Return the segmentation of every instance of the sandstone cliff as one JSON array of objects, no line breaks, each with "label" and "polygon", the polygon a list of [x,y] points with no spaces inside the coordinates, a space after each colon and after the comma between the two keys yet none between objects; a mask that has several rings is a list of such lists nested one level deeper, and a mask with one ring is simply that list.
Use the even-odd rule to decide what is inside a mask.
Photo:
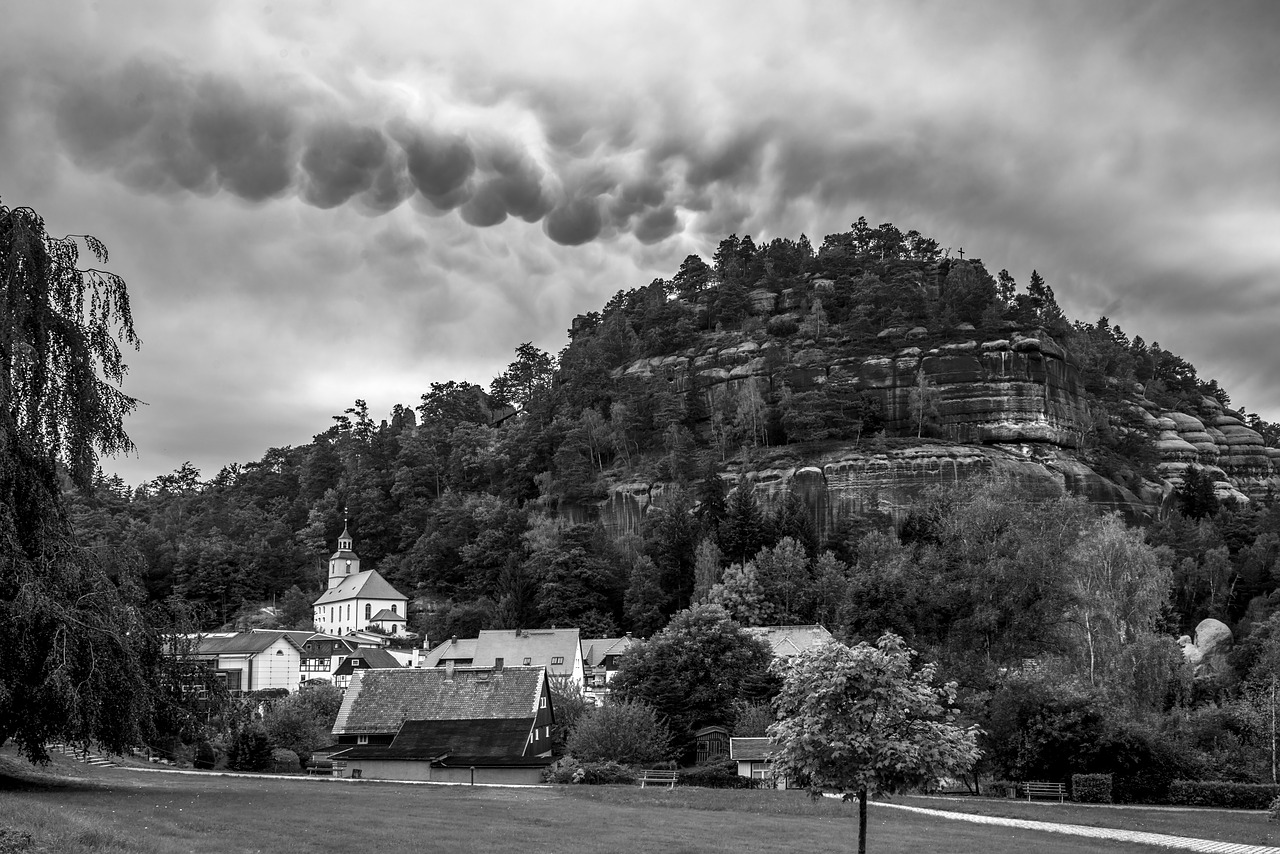
[{"label": "sandstone cliff", "polygon": [[[1081,385],[1079,368],[1071,354],[1044,332],[1011,330],[1001,337],[974,337],[973,327],[964,325],[941,336],[922,328],[891,328],[877,336],[878,353],[845,338],[812,338],[788,344],[745,335],[670,356],[639,360],[614,372],[616,378],[702,396],[707,412],[724,409],[747,382],[775,394],[784,385],[795,392],[820,387],[837,368],[854,378],[855,387],[879,400],[887,437],[915,435],[910,396],[921,369],[937,394],[930,440],[846,443],[837,447],[790,445],[730,460],[727,477],[751,484],[763,501],[771,504],[790,492],[801,496],[824,531],[842,515],[880,512],[902,519],[927,488],[989,474],[1007,475],[1046,497],[1064,489],[1136,521],[1151,517],[1169,497],[1189,464],[1204,466],[1214,479],[1219,497],[1243,502],[1258,498],[1276,485],[1280,450],[1266,448],[1261,437],[1215,400],[1205,398],[1197,415],[1162,410],[1135,388],[1117,409],[1126,417],[1118,429],[1146,431],[1160,456],[1154,477],[1129,477],[1126,484],[1103,476],[1088,464],[1090,432],[1099,419],[1115,419],[1117,408],[1090,402]],[[636,531],[647,507],[661,504],[669,485],[621,473],[598,509],[606,525],[620,532]]]}]

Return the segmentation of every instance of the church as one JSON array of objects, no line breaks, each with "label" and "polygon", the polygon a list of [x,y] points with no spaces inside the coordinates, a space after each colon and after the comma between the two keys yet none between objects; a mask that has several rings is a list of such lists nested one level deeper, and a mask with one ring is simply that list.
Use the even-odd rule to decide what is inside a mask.
[{"label": "church", "polygon": [[372,627],[386,634],[399,635],[406,631],[407,597],[400,593],[375,570],[360,570],[360,559],[353,549],[353,541],[346,523],[338,541],[338,550],[330,557],[327,588],[312,606],[315,632],[339,636]]}]

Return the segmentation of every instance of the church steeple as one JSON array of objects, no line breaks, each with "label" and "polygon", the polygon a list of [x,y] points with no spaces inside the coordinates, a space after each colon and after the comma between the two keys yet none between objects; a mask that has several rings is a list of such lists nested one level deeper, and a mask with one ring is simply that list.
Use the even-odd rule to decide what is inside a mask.
[{"label": "church steeple", "polygon": [[338,586],[347,578],[360,573],[359,556],[354,552],[353,539],[349,531],[349,523],[344,513],[344,528],[338,540],[338,550],[330,557],[329,564],[328,590]]}]

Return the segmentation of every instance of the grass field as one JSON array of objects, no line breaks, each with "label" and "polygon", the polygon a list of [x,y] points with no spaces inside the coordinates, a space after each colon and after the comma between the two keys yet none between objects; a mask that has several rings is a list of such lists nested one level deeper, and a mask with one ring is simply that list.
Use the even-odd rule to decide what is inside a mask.
[{"label": "grass field", "polygon": [[[641,790],[633,787],[576,787],[505,789],[418,786],[312,779],[257,779],[163,774],[121,769],[98,770],[60,761],[46,771],[29,771],[6,752],[0,756],[0,826],[31,834],[33,845],[14,851],[66,854],[204,854],[348,852],[657,852],[851,851],[857,842],[854,806],[832,801],[812,805],[803,793]],[[1020,852],[1151,852],[1149,847],[956,822],[871,805],[867,845],[872,852],[969,851],[996,854]],[[0,835],[0,854],[9,854],[7,838]]]}]

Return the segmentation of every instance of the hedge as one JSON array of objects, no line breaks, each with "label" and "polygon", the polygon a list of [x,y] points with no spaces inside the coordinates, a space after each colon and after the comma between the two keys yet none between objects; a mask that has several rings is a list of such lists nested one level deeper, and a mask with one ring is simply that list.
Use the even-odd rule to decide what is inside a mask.
[{"label": "hedge", "polygon": [[1189,806],[1202,806],[1226,808],[1264,810],[1280,795],[1280,784],[1254,784],[1216,781],[1191,781],[1179,780],[1172,783],[1169,789],[1169,799],[1171,804]]},{"label": "hedge", "polygon": [[1084,803],[1113,803],[1113,778],[1111,774],[1101,773],[1099,774],[1073,774],[1071,780],[1071,795],[1073,801]]},{"label": "hedge", "polygon": [[714,788],[745,789],[757,788],[761,781],[738,775],[736,762],[728,760],[678,770],[678,781],[680,785]]}]

